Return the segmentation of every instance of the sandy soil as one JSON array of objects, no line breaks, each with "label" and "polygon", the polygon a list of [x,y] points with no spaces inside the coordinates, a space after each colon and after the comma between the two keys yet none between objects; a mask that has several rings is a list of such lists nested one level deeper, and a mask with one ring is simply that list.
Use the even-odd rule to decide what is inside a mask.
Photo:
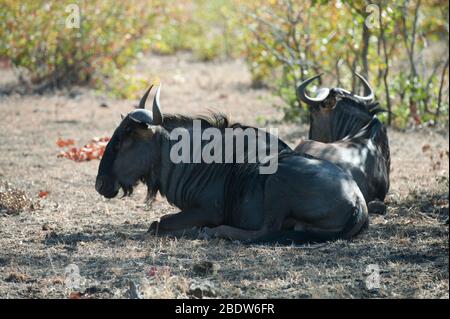
[{"label": "sandy soil", "polygon": [[[0,185],[25,191],[38,207],[15,214],[0,213],[0,298],[67,298],[71,292],[80,291],[84,297],[105,298],[128,298],[130,293],[130,283],[136,284],[139,295],[146,298],[185,297],[280,298],[449,298],[449,262],[448,226],[444,223],[448,216],[448,133],[429,130],[389,131],[392,159],[391,191],[387,198],[388,210],[386,216],[372,216],[370,230],[351,241],[342,241],[311,247],[256,247],[217,239],[203,240],[156,238],[149,240],[140,239],[152,221],[167,213],[177,211],[160,197],[151,209],[144,204],[145,187],[138,187],[131,198],[105,200],[95,192],[94,183],[99,161],[78,163],[56,156],[60,150],[55,143],[58,137],[75,139],[77,146],[82,146],[96,136],[110,136],[120,118],[120,113],[129,112],[138,101],[119,101],[106,98],[86,89],[74,89],[43,96],[0,95]],[[150,79],[159,77],[164,84],[161,97],[162,111],[201,115],[211,109],[223,112],[233,120],[259,126],[269,125],[278,127],[280,136],[293,147],[307,133],[306,125],[278,124],[282,114],[272,106],[280,102],[267,91],[250,89],[250,75],[241,61],[213,63],[192,62],[187,54],[169,57],[151,56],[137,66],[140,73]],[[376,281],[371,269],[379,270],[379,287],[369,289]],[[7,71],[0,71],[1,85],[12,75]],[[37,198],[40,190],[50,193],[44,198]]]}]

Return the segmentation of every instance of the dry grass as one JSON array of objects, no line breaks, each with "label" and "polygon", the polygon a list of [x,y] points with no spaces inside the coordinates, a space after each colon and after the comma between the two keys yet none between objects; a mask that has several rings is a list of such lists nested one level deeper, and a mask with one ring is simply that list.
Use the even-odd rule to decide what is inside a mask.
[{"label": "dry grass", "polygon": [[[15,189],[24,191],[27,197],[37,201],[39,191],[49,191],[48,196],[39,200],[39,209],[24,209],[18,214],[0,214],[0,298],[67,298],[71,291],[65,285],[65,267],[76,263],[82,276],[81,289],[85,297],[108,298],[123,298],[129,296],[130,281],[136,283],[140,296],[150,298],[207,297],[258,298],[274,297],[287,298],[449,298],[448,274],[448,226],[444,222],[448,215],[448,157],[441,160],[430,155],[448,151],[448,132],[423,131],[389,132],[392,152],[392,188],[387,199],[388,211],[386,215],[372,217],[369,231],[350,242],[340,241],[313,247],[258,247],[220,240],[201,240],[156,238],[149,240],[139,239],[153,220],[175,209],[159,198],[151,209],[144,205],[145,189],[139,186],[132,198],[105,200],[94,191],[94,184],[98,161],[78,163],[56,157],[59,150],[55,144],[58,137],[75,139],[76,145],[83,145],[93,137],[109,135],[120,118],[119,114],[129,111],[136,102],[108,100],[85,90],[69,93],[62,92],[46,96],[0,96],[0,184],[7,182]],[[201,113],[211,108],[230,114],[233,120],[257,125],[256,115],[272,121],[282,117],[271,105],[277,101],[265,90],[250,90],[250,78],[241,62],[212,64],[191,62],[186,54],[172,57],[151,57],[139,67],[149,79],[158,74],[164,83],[161,101],[164,112]],[[279,130],[281,137],[293,145],[307,132],[304,126],[282,124]],[[366,288],[366,267],[372,263],[380,266],[381,288],[372,290]],[[104,102],[108,107],[99,107]]]}]

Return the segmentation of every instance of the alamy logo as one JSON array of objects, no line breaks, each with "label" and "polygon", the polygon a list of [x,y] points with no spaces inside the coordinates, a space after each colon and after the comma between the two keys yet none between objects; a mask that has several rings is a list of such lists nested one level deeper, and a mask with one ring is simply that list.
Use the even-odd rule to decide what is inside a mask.
[{"label": "alamy logo", "polygon": [[66,6],[65,11],[65,12],[70,14],[66,17],[66,19],[65,24],[67,29],[75,29],[73,28],[79,29],[80,27],[80,9],[78,5],[74,4],[70,4]]},{"label": "alamy logo", "polygon": [[378,5],[374,4],[369,4],[366,8],[366,13],[369,13],[365,20],[365,25],[366,23],[367,28],[371,29],[374,28],[378,28],[379,26],[380,13],[380,9]]},{"label": "alamy logo", "polygon": [[378,264],[370,264],[365,268],[365,273],[368,274],[365,281],[367,289],[369,290],[378,289],[381,287],[380,278],[380,268]]},{"label": "alamy logo", "polygon": [[84,278],[80,275],[80,271],[79,267],[75,264],[69,264],[65,269],[65,282],[66,288],[73,291],[74,290],[78,290],[84,283]]},{"label": "alamy logo", "polygon": [[224,132],[218,128],[212,127],[202,130],[201,120],[194,120],[192,129],[181,128],[177,128],[171,131],[170,135],[170,139],[175,142],[171,148],[170,153],[170,159],[174,163],[263,163],[259,168],[260,174],[272,174],[276,172],[278,168],[278,129],[270,128],[268,132],[261,129],[251,128],[225,128]]}]

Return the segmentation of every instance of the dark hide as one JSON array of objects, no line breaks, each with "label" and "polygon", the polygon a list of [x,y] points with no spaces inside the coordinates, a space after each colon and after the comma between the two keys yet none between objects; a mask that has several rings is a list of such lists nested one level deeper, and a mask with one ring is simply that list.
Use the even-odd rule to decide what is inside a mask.
[{"label": "dark hide", "polygon": [[[359,233],[368,223],[367,208],[362,194],[352,177],[333,164],[294,152],[279,140],[278,170],[272,175],[261,175],[259,169],[262,163],[174,163],[170,158],[170,149],[177,142],[169,139],[170,131],[178,127],[192,129],[193,118],[165,115],[162,125],[152,126],[134,122],[127,116],[115,131],[100,164],[96,187],[98,192],[107,197],[114,197],[121,186],[128,195],[139,181],[146,183],[151,197],[159,191],[172,204],[180,209],[180,213],[165,215],[150,227],[149,232],[163,234],[179,234],[197,227],[203,227],[203,234],[245,241],[286,243],[291,242],[299,244],[351,237]],[[225,117],[218,115],[211,118],[202,118],[202,128],[215,127],[223,131],[228,127],[246,127],[239,124],[230,124]],[[264,238],[272,234],[277,234],[272,238]]]},{"label": "dark hide", "polygon": [[308,154],[332,162],[351,174],[361,190],[367,203],[374,201],[383,201],[389,189],[390,155],[386,129],[376,116],[381,110],[376,103],[363,102],[347,94],[333,94],[333,89],[329,97],[320,104],[310,107],[310,125],[309,136],[310,140],[302,141],[294,150],[298,152]]}]

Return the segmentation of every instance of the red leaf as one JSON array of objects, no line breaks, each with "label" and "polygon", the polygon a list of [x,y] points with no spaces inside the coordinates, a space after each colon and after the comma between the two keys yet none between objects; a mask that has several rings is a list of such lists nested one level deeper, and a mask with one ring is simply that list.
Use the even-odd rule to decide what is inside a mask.
[{"label": "red leaf", "polygon": [[49,193],[48,191],[40,191],[38,194],[39,197],[41,198],[45,198]]},{"label": "red leaf", "polygon": [[69,295],[68,299],[81,299],[82,295],[80,292],[71,292]]},{"label": "red leaf", "polygon": [[57,146],[62,147],[68,146],[70,145],[74,145],[74,143],[75,143],[73,139],[69,139],[65,140],[61,138],[58,138],[56,142]]},{"label": "red leaf", "polygon": [[[96,159],[101,159],[104,153],[104,151],[110,139],[109,137],[101,137],[103,138],[94,137],[91,142],[87,144],[80,148],[72,147],[65,151],[60,152],[57,156],[59,158],[63,157],[77,162],[88,161]],[[59,139],[57,142],[58,146],[62,147],[63,146],[69,146],[63,140]],[[73,141],[72,139],[67,141]]]},{"label": "red leaf", "polygon": [[148,272],[147,271],[147,276],[151,277],[155,276],[157,272],[157,268],[156,266],[152,266]]}]

